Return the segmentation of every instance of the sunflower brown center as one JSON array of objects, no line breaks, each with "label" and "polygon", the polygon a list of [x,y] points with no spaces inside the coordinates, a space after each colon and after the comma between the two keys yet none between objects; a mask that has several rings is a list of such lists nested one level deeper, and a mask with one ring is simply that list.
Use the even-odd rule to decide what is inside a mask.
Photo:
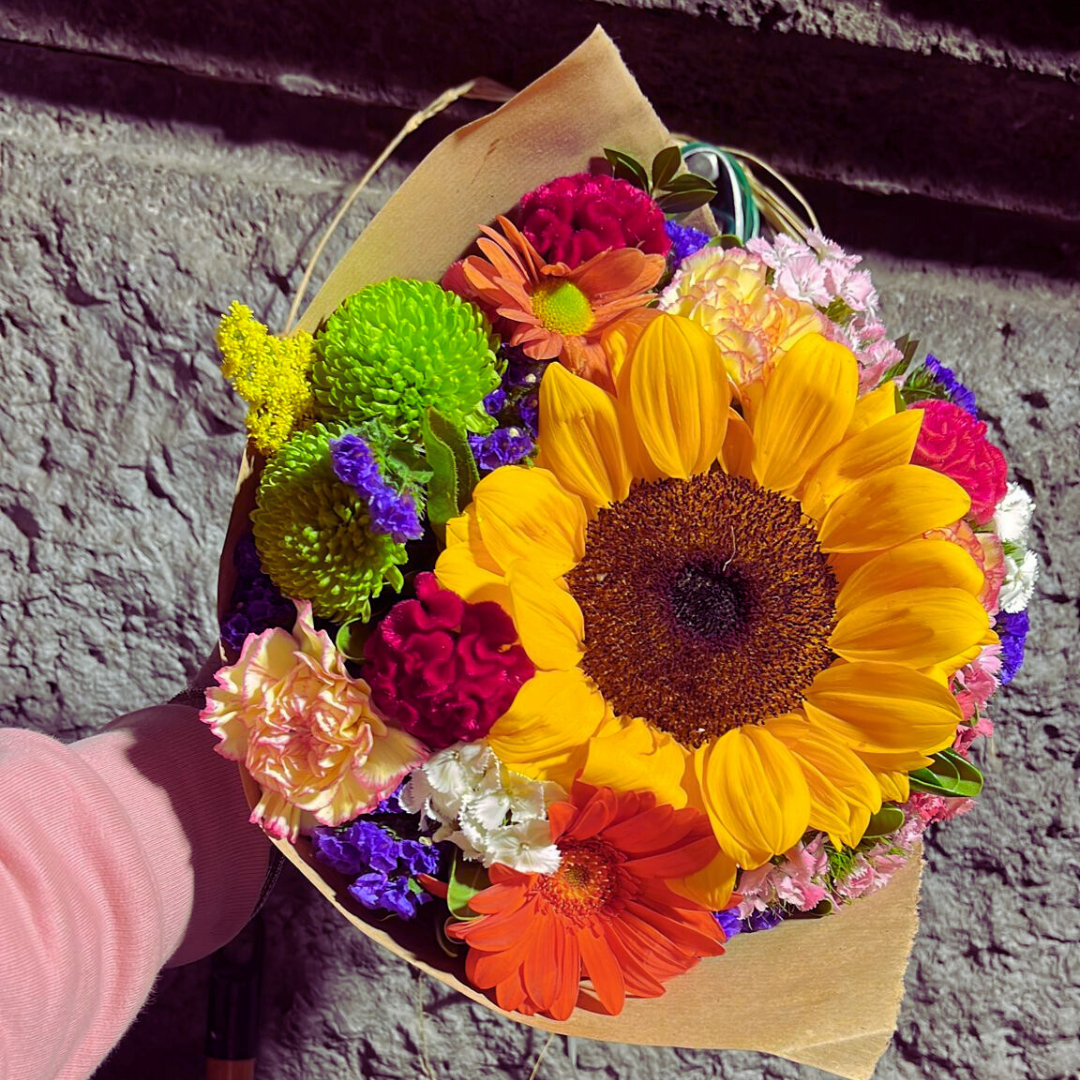
[{"label": "sunflower brown center", "polygon": [[835,659],[827,643],[835,623],[837,582],[797,501],[717,470],[688,480],[666,479],[636,487],[624,501],[600,512],[588,527],[585,556],[566,578],[584,616],[586,642],[583,666],[618,714],[641,717],[691,748],[732,729],[796,709],[812,679]]},{"label": "sunflower brown center", "polygon": [[558,845],[562,856],[557,872],[538,878],[538,888],[552,908],[564,918],[585,919],[602,909],[617,894],[619,882],[619,865],[623,857],[609,844],[596,838],[582,841],[561,841]]}]

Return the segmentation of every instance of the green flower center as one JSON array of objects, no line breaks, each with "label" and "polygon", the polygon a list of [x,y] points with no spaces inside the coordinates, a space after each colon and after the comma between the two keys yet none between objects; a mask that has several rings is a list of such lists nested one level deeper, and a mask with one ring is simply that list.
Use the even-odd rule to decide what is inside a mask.
[{"label": "green flower center", "polygon": [[591,305],[584,292],[571,282],[562,279],[541,284],[531,297],[533,312],[545,329],[567,336],[581,335],[590,329],[594,321]]}]

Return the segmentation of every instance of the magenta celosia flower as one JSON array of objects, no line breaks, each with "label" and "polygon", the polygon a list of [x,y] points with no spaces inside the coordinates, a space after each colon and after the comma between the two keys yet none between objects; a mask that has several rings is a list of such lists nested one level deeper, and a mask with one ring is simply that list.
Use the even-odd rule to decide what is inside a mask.
[{"label": "magenta celosia flower", "polygon": [[655,201],[627,181],[606,176],[583,173],[556,179],[539,187],[521,199],[518,217],[519,228],[548,263],[564,263],[572,269],[605,250],[634,247],[647,254],[666,255],[672,244],[665,228],[665,216]]},{"label": "magenta celosia flower", "polygon": [[991,519],[997,504],[1004,497],[1006,489],[1006,464],[1003,453],[986,440],[986,424],[973,418],[962,407],[947,401],[934,399],[915,403],[910,407],[923,409],[924,418],[912,460],[913,464],[925,466],[951,477],[967,491],[972,501],[970,517],[980,525]]},{"label": "magenta celosia flower", "polygon": [[470,742],[483,738],[497,720],[510,707],[520,687],[534,675],[534,666],[518,643],[513,621],[495,602],[467,603],[454,592],[440,587],[433,573],[422,573],[416,579],[417,599],[397,603],[365,643],[365,672],[376,708],[435,750],[460,741]]},{"label": "magenta celosia flower", "polygon": [[293,633],[277,627],[247,638],[237,662],[219,670],[201,717],[222,741],[216,748],[222,756],[242,762],[263,793],[250,818],[275,837],[294,839],[304,826],[307,813],[307,824],[338,825],[374,808],[397,787],[404,775],[425,760],[428,752],[410,735],[389,725],[370,708],[368,684],[349,675],[341,655],[325,632],[313,629],[310,601],[300,602]]}]

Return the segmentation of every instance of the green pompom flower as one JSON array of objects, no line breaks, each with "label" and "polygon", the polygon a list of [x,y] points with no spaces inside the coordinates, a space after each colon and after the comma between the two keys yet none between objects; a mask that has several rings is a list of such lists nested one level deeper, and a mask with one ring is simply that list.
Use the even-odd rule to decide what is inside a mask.
[{"label": "green pompom flower", "polygon": [[329,428],[317,423],[292,437],[266,465],[258,486],[257,507],[252,515],[254,538],[264,571],[286,596],[310,600],[315,615],[337,622],[370,617],[370,601],[388,583],[399,592],[404,584],[400,566],[407,561],[406,549],[387,534],[376,534],[371,531],[368,508],[349,485],[336,478],[329,444],[346,430],[341,424]]},{"label": "green pompom flower", "polygon": [[418,445],[423,421],[430,407],[455,424],[482,435],[491,430],[495,421],[484,412],[482,401],[500,382],[490,325],[478,308],[432,282],[394,278],[367,287],[341,303],[316,339],[316,358],[312,371],[317,417],[327,422],[338,421],[353,425],[376,420],[395,436]]}]

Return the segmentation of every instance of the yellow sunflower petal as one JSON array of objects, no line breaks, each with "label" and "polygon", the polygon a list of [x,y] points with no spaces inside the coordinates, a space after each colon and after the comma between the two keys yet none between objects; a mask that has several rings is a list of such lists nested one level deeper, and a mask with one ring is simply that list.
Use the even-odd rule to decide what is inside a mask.
[{"label": "yellow sunflower petal", "polygon": [[989,617],[975,596],[960,589],[924,587],[894,592],[871,599],[854,607],[839,619],[829,640],[829,647],[845,660],[891,663],[920,668],[940,663],[965,652],[981,639],[989,625]]},{"label": "yellow sunflower petal", "polygon": [[874,474],[856,482],[832,503],[819,531],[819,539],[823,550],[833,552],[856,552],[881,550],[914,538],[931,529],[951,524],[964,516],[970,508],[970,497],[954,480],[930,469],[912,465],[900,465]]},{"label": "yellow sunflower petal", "polygon": [[543,469],[510,466],[498,469],[480,480],[473,491],[473,505],[483,544],[494,561],[505,572],[518,557],[531,562],[554,576],[560,576],[572,568],[582,558],[587,517],[581,498],[566,491],[552,472]]},{"label": "yellow sunflower petal", "polygon": [[808,469],[839,443],[851,420],[858,393],[858,367],[853,353],[843,345],[828,341],[819,334],[808,334],[797,341],[777,365],[768,382],[753,427],[755,448],[754,471],[762,486],[783,493],[791,493],[798,487]]},{"label": "yellow sunflower petal", "polygon": [[630,408],[640,437],[651,458],[664,475],[686,479],[709,469],[717,458],[724,441],[731,393],[721,353],[713,337],[700,326],[680,316],[664,314],[651,321],[641,335],[631,357],[629,376]]},{"label": "yellow sunflower petal", "polygon": [[920,587],[930,583],[939,588],[959,589],[976,596],[983,587],[984,575],[969,553],[958,545],[945,540],[925,540],[919,539],[898,546],[881,553],[854,571],[842,585],[836,601],[837,614],[842,616],[859,605],[891,593]]},{"label": "yellow sunflower petal", "polygon": [[614,399],[601,388],[573,374],[563,364],[549,364],[542,379],[539,395],[540,438],[538,464],[554,473],[566,489],[579,495],[594,507],[605,507],[626,497],[630,484],[631,475],[621,440]]},{"label": "yellow sunflower petal", "polygon": [[578,668],[567,671],[539,672],[522,686],[509,710],[491,728],[487,738],[494,752],[510,769],[535,779],[552,780],[568,788],[584,761],[584,748],[605,719],[605,704],[602,696]]},{"label": "yellow sunflower petal", "polygon": [[475,506],[471,503],[463,513],[447,522],[446,531],[446,545],[448,549],[463,543],[468,546],[478,566],[485,570],[498,574],[502,572],[500,566],[490,555],[484,545],[476,518]]},{"label": "yellow sunflower petal", "polygon": [[435,568],[436,578],[442,586],[456,593],[465,600],[474,603],[493,601],[500,604],[508,613],[512,613],[510,594],[505,576],[486,569],[478,562],[473,551],[468,544],[458,544],[444,550],[438,557]]},{"label": "yellow sunflower petal", "polygon": [[885,469],[909,463],[917,440],[923,417],[920,409],[892,416],[846,440],[824,458],[819,465],[808,474],[801,500],[804,510],[817,520],[822,520],[831,504],[857,481]]},{"label": "yellow sunflower petal", "polygon": [[[961,716],[958,704],[949,690],[921,673],[896,664],[874,663],[839,663],[818,674],[804,695],[806,712],[811,721],[821,724],[856,752],[890,755],[904,755],[916,759],[945,748],[953,741]],[[898,769],[908,767],[895,763],[888,767]]]},{"label": "yellow sunflower petal", "polygon": [[850,438],[866,428],[880,422],[897,413],[896,391],[894,385],[891,381],[864,395],[857,401],[846,436]]},{"label": "yellow sunflower petal", "polygon": [[[875,767],[873,755],[860,754],[861,759],[866,763],[873,773],[881,791],[883,801],[901,803],[906,802],[910,794],[910,787],[907,773],[900,771],[892,771],[887,768],[879,769]],[[927,758],[924,764],[929,763],[931,759]],[[920,765],[915,767],[924,767]]]},{"label": "yellow sunflower petal", "polygon": [[688,796],[682,783],[687,765],[687,751],[674,739],[650,726],[642,719],[619,720],[619,728],[609,734],[593,737],[587,746],[585,764],[580,778],[586,783],[622,791],[648,790],[655,794],[658,801],[679,809],[686,805]]},{"label": "yellow sunflower petal", "polygon": [[578,664],[583,653],[584,626],[582,612],[573,597],[554,579],[523,560],[517,560],[510,568],[508,576],[513,620],[522,645],[535,665],[542,670],[567,670]]},{"label": "yellow sunflower petal", "polygon": [[861,840],[871,814],[880,809],[882,799],[880,787],[873,773],[850,748],[819,726],[811,725],[801,717],[786,716],[766,721],[765,728],[783,742],[800,762],[809,787],[811,802],[810,823],[812,827],[827,831],[834,844],[854,846]]},{"label": "yellow sunflower petal", "polygon": [[690,876],[680,879],[670,879],[666,883],[673,891],[713,911],[722,910],[728,906],[734,888],[736,873],[736,862],[722,850],[705,868]]},{"label": "yellow sunflower petal", "polygon": [[726,733],[717,740],[698,749],[694,755],[694,768],[708,815],[721,848],[746,869],[753,869],[793,846],[801,837],[809,824],[810,794],[805,775],[797,760],[782,742],[760,726],[748,725]]},{"label": "yellow sunflower petal", "polygon": [[753,469],[754,442],[750,427],[742,417],[733,410],[729,410],[727,431],[720,455],[720,461],[724,470],[728,475],[751,480],[755,480]]}]

